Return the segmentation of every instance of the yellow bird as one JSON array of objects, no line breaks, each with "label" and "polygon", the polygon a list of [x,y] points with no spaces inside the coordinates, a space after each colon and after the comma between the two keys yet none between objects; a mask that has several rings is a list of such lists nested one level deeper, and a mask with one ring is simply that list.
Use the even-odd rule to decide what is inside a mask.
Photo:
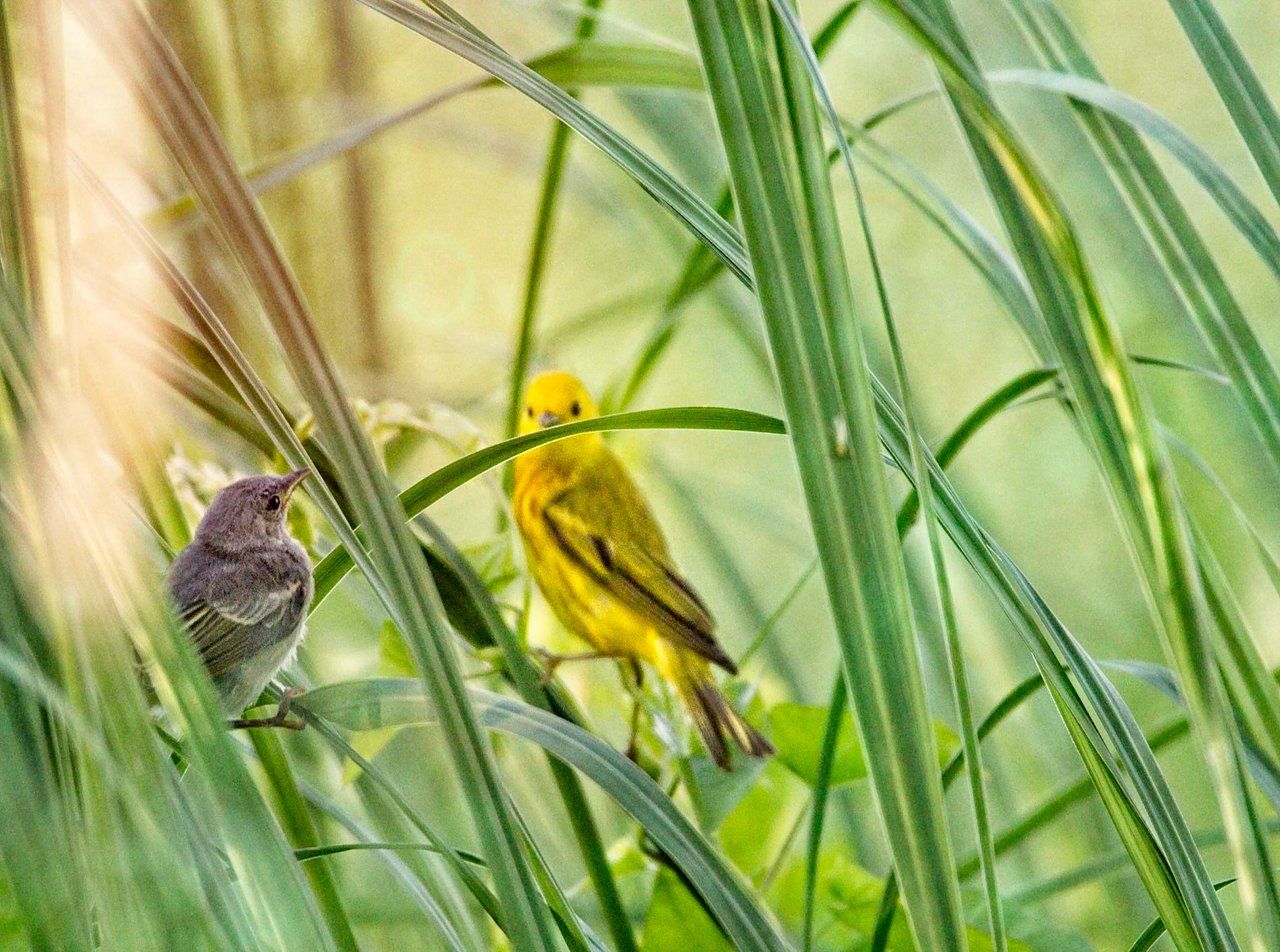
[{"label": "yellow bird", "polygon": [[[589,643],[594,652],[560,658],[612,657],[648,663],[677,689],[712,759],[723,769],[730,767],[726,738],[754,757],[772,755],[773,747],[737,713],[715,685],[710,663],[736,674],[736,667],[714,638],[714,623],[702,601],[672,565],[665,539],[646,502],[621,463],[596,432],[551,442],[519,456],[515,462],[513,506],[533,575],[551,607],[566,627]],[[579,380],[566,372],[549,372],[534,379],[527,390],[520,428],[521,434],[599,415],[597,407]]]}]

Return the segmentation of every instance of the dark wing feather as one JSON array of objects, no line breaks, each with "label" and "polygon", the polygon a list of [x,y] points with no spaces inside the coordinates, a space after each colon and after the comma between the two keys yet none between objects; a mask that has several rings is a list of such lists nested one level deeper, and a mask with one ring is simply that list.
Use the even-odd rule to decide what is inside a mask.
[{"label": "dark wing feather", "polygon": [[290,636],[300,622],[310,599],[309,570],[304,556],[285,550],[243,554],[235,560],[195,542],[181,553],[170,570],[169,587],[179,613],[205,665],[216,683],[235,673],[240,664],[264,648]]},{"label": "dark wing feather", "polygon": [[215,596],[196,599],[180,607],[180,614],[207,670],[215,682],[234,670],[257,651],[287,635],[297,623],[297,613],[293,606],[297,587],[239,599]]},{"label": "dark wing feather", "polygon": [[617,459],[610,452],[588,468],[570,489],[558,495],[543,513],[552,536],[565,555],[597,581],[611,595],[650,622],[661,635],[734,673],[736,666],[714,639],[714,623],[704,603],[670,563],[664,538],[645,501]]}]

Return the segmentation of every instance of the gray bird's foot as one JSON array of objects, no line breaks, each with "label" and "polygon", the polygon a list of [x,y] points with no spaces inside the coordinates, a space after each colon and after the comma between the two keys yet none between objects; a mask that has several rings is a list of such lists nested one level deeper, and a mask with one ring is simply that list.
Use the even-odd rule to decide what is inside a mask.
[{"label": "gray bird's foot", "polygon": [[305,693],[305,689],[298,687],[289,687],[282,694],[276,712],[272,716],[265,718],[236,719],[229,722],[229,726],[233,729],[262,728],[281,728],[298,731],[306,728],[306,721],[299,719],[290,719],[288,716],[293,700]]},{"label": "gray bird's foot", "polygon": [[604,659],[612,656],[599,652],[588,652],[569,654],[556,654],[540,648],[533,648],[532,652],[541,662],[544,668],[543,674],[540,680],[540,685],[545,688],[553,679],[556,671],[561,664],[572,662]]}]

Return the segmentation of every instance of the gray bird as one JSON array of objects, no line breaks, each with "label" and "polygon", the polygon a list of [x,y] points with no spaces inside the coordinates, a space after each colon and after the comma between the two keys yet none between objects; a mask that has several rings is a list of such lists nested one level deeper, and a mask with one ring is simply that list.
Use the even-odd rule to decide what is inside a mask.
[{"label": "gray bird", "polygon": [[[198,525],[194,539],[176,558],[168,574],[168,587],[178,611],[216,687],[226,714],[237,715],[256,699],[274,675],[291,660],[304,635],[307,613],[314,593],[311,566],[305,550],[287,531],[285,518],[292,493],[310,471],[305,468],[282,476],[266,475],[239,479],[219,492]],[[273,726],[300,729],[303,723],[287,719],[290,701],[297,692],[286,692],[274,717],[231,721],[233,727]]]}]

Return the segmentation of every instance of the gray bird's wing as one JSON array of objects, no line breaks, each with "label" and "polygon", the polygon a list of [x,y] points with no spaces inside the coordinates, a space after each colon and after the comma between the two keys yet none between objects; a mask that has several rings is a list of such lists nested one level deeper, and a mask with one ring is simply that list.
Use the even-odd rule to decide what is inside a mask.
[{"label": "gray bird's wing", "polygon": [[192,546],[181,554],[169,581],[178,611],[211,677],[217,682],[236,671],[241,664],[265,648],[289,637],[300,623],[310,597],[308,571],[291,557],[275,554],[270,558],[248,557],[235,564]]},{"label": "gray bird's wing", "polygon": [[299,614],[295,604],[298,585],[288,590],[280,590],[241,599],[237,601],[196,599],[182,608],[181,617],[210,675],[216,682],[262,648],[287,636],[297,626]]}]

